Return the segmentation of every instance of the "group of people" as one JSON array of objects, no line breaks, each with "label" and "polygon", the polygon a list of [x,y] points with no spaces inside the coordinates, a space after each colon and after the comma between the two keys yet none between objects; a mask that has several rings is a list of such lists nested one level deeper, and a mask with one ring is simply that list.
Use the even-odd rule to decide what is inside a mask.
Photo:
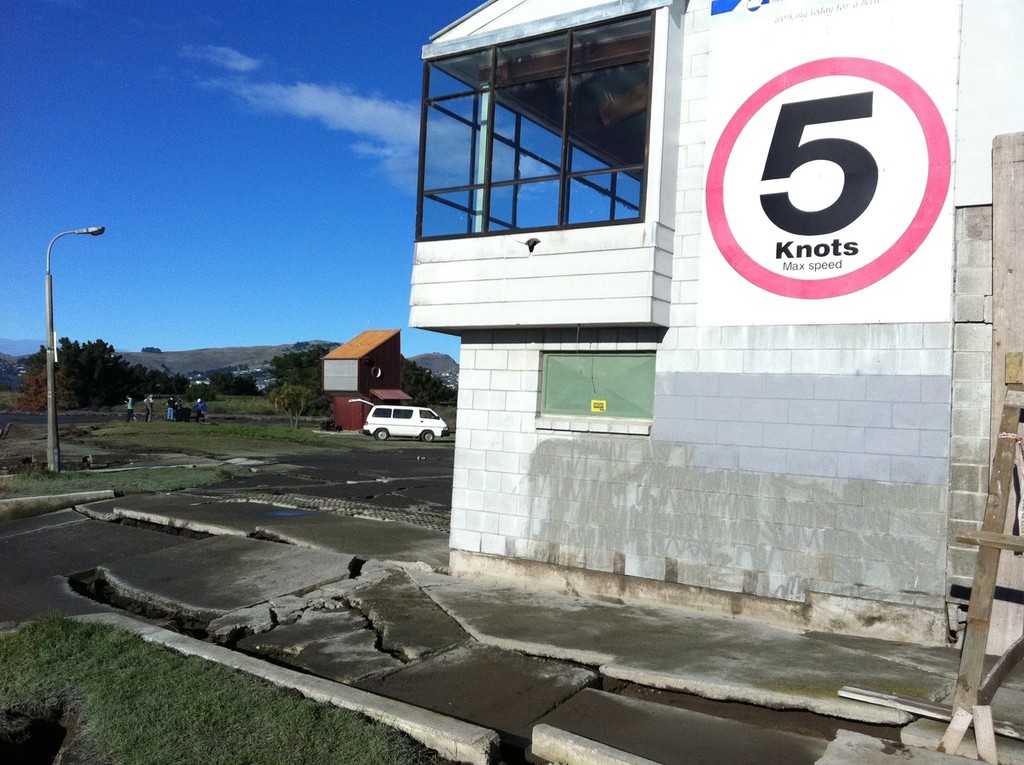
[{"label": "group of people", "polygon": [[[199,397],[190,409],[190,416],[194,418],[196,422],[204,422],[207,409],[207,404]],[[166,420],[173,421],[179,419],[178,410],[182,408],[182,402],[176,397],[168,397]],[[126,401],[126,422],[136,421],[135,402],[132,396],[127,396]],[[151,393],[142,402],[145,408],[145,422],[149,422],[153,419],[154,400]]]}]

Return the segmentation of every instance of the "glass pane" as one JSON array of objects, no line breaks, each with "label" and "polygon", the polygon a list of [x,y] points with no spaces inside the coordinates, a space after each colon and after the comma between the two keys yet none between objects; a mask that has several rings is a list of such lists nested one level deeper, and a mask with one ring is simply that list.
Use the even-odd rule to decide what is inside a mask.
[{"label": "glass pane", "polygon": [[612,178],[612,174],[603,174],[574,179],[570,182],[568,210],[569,214],[567,224],[574,224],[609,221],[613,219],[614,204],[610,189],[610,185]]},{"label": "glass pane", "polygon": [[655,366],[655,353],[622,354],[593,354],[545,354],[543,362],[542,397],[541,409],[543,414],[558,414],[584,417],[653,418]]},{"label": "glass pane", "polygon": [[573,72],[583,68],[591,68],[647,59],[650,53],[651,27],[651,15],[647,15],[617,23],[607,24],[576,31],[573,36]]},{"label": "glass pane", "polygon": [[561,136],[500,106],[495,109],[494,159],[492,163],[492,181],[498,182],[558,175],[561,158]]},{"label": "glass pane", "polygon": [[474,182],[478,170],[477,161],[480,148],[481,124],[478,116],[483,99],[477,95],[446,99],[428,109],[426,144],[424,150],[424,165],[425,169],[424,186],[426,190],[468,185]]},{"label": "glass pane", "polygon": [[428,88],[428,99],[480,89],[482,84],[487,83],[489,76],[491,51],[486,49],[460,56],[431,62],[428,66],[429,83]]},{"label": "glass pane", "polygon": [[576,145],[571,148],[569,172],[573,173],[579,173],[583,172],[608,169],[608,164],[597,157],[593,156]]},{"label": "glass pane", "polygon": [[495,84],[498,87],[508,84],[541,80],[553,77],[564,78],[567,58],[567,36],[563,33],[554,35],[498,48]]},{"label": "glass pane", "polygon": [[423,201],[421,237],[448,236],[464,236],[474,232],[474,224],[479,218],[473,204],[482,194],[477,190],[467,189],[458,192],[443,194],[425,195]]},{"label": "glass pane", "polygon": [[568,211],[568,224],[634,219],[639,217],[640,207],[640,185],[626,174],[620,172],[591,175],[572,179],[570,183]]},{"label": "glass pane", "polygon": [[499,105],[513,114],[518,115],[534,123],[535,129],[545,131],[561,140],[564,119],[565,83],[563,79],[533,82],[509,87],[496,91]]},{"label": "glass pane", "polygon": [[644,62],[581,74],[572,76],[569,128],[571,142],[594,157],[599,157],[610,166],[640,165],[644,162],[649,101],[648,63]]},{"label": "glass pane", "polygon": [[491,230],[498,228],[521,229],[557,226],[559,183],[555,180],[535,182],[496,187],[492,190],[491,203]]}]

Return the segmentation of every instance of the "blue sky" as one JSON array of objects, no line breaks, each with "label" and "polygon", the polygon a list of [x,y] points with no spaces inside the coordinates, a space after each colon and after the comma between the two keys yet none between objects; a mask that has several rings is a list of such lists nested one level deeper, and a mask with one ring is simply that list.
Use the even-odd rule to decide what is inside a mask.
[{"label": "blue sky", "polygon": [[47,244],[59,232],[87,226],[106,226],[103,237],[65,236],[52,250],[55,332],[81,342],[101,338],[122,351],[278,344],[314,339],[344,342],[367,328],[401,328],[405,356],[439,350],[458,359],[458,338],[407,328],[415,216],[415,179],[422,72],[420,54],[431,35],[481,4],[476,0],[395,0],[385,3],[350,0],[206,0],[4,0],[0,44],[0,338],[43,340],[45,333],[44,279]]}]

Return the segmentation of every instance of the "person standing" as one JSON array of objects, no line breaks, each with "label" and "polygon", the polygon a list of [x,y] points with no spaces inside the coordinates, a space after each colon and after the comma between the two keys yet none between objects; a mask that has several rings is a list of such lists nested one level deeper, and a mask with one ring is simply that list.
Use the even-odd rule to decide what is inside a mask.
[{"label": "person standing", "polygon": [[134,402],[133,398],[129,395],[126,399],[126,422],[130,422],[135,419],[134,408]]},{"label": "person standing", "polygon": [[205,415],[207,410],[207,406],[200,397],[198,398],[194,407],[195,415],[195,420],[197,423],[201,422],[205,422]]},{"label": "person standing", "polygon": [[172,396],[168,398],[167,403],[167,410],[166,417],[168,421],[175,421],[175,410],[177,406],[177,402],[176,398]]},{"label": "person standing", "polygon": [[145,422],[149,422],[152,420],[154,401],[152,394],[148,394],[144,400],[145,410]]}]

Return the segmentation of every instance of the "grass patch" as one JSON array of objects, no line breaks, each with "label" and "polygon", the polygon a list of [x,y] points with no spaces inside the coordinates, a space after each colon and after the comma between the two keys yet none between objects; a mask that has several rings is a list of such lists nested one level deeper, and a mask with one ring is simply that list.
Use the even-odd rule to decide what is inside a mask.
[{"label": "grass patch", "polygon": [[114,472],[64,471],[54,474],[41,470],[22,472],[0,477],[0,498],[41,496],[88,491],[112,490],[123,495],[154,492],[170,492],[199,487],[227,480],[237,474],[238,470],[223,467],[144,468]]},{"label": "grass patch", "polygon": [[210,409],[207,416],[224,415],[275,415],[282,416],[265,396],[226,396],[218,395],[216,399],[208,402]]},{"label": "grass patch", "polygon": [[274,454],[308,452],[311,446],[329,449],[360,448],[360,438],[330,438],[309,427],[293,428],[281,425],[218,423],[202,424],[155,421],[150,423],[112,423],[99,425],[92,429],[85,440],[93,440],[105,448],[133,452],[175,452],[222,457],[258,457]]},{"label": "grass patch", "polygon": [[265,765],[293,762],[309,765],[424,765],[438,761],[436,756],[398,732],[343,710],[302,699],[228,668],[191,657],[184,657],[109,627],[79,623],[67,617],[55,615],[25,624],[17,631],[0,636],[0,709],[32,709],[47,706],[75,707],[85,719],[83,730],[94,750],[118,765],[177,765],[185,763]]}]

